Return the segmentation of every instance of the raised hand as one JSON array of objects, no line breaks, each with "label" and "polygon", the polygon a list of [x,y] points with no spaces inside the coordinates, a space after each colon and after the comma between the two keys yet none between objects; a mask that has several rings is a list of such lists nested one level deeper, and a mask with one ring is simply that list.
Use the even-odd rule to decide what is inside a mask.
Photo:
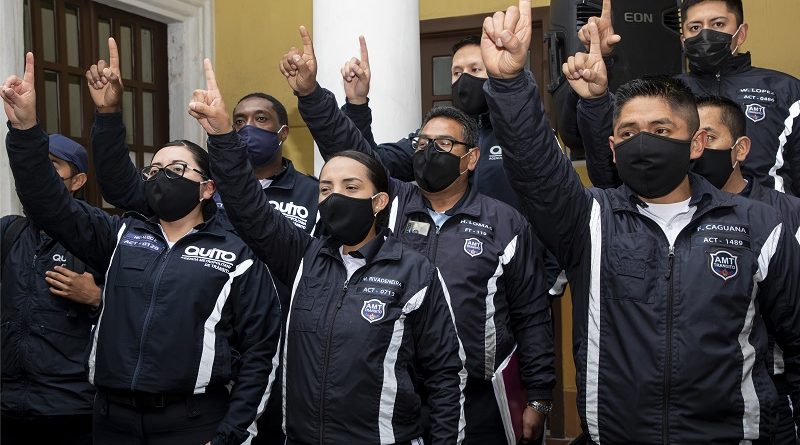
[{"label": "raised hand", "polygon": [[505,13],[501,11],[496,12],[493,17],[488,17],[484,19],[481,43],[481,52],[484,63],[490,76],[498,78],[508,78],[515,77],[523,68],[527,58],[531,37],[531,0],[519,0],[519,6],[510,6]]},{"label": "raised hand", "polygon": [[210,59],[204,59],[204,69],[206,81],[206,90],[195,90],[188,106],[188,111],[191,116],[196,118],[205,131],[210,135],[217,135],[231,133],[233,129],[230,117],[226,109],[218,87],[212,65]]},{"label": "raised hand", "polygon": [[37,124],[35,89],[34,82],[34,58],[33,53],[27,52],[25,58],[25,71],[22,79],[15,75],[10,76],[3,84],[0,90],[4,103],[4,110],[13,128],[24,130],[31,128]]},{"label": "raised hand", "polygon": [[300,96],[305,96],[311,94],[316,88],[317,62],[314,54],[313,43],[311,38],[304,26],[299,26],[300,35],[303,42],[303,49],[302,54],[297,48],[293,47],[284,55],[279,63],[279,68],[284,76],[286,77],[290,87]]},{"label": "raised hand", "polygon": [[352,58],[342,67],[341,72],[343,78],[345,94],[349,102],[353,104],[362,104],[366,103],[370,85],[371,73],[369,62],[369,57],[366,42],[363,35],[359,37],[361,59]]},{"label": "raised hand", "polygon": [[109,56],[109,63],[102,59],[88,69],[85,75],[90,90],[90,94],[97,109],[100,113],[104,113],[117,112],[121,110],[121,104],[124,88],[122,82],[119,64],[119,57],[116,43],[113,38],[108,38]]},{"label": "raised hand", "polygon": [[601,43],[601,38],[596,23],[589,23],[586,28],[590,35],[590,44],[589,53],[578,52],[575,56],[570,57],[562,66],[562,71],[568,80],[573,90],[581,97],[585,99],[590,99],[602,96],[606,93],[608,86],[608,78],[606,66],[602,56]]},{"label": "raised hand", "polygon": [[612,54],[614,46],[621,41],[621,36],[614,33],[612,18],[612,11],[611,0],[603,0],[601,17],[590,17],[589,21],[578,31],[578,37],[588,51],[589,50],[591,37],[588,28],[589,24],[595,23],[599,32],[601,53],[603,57],[607,57]]}]

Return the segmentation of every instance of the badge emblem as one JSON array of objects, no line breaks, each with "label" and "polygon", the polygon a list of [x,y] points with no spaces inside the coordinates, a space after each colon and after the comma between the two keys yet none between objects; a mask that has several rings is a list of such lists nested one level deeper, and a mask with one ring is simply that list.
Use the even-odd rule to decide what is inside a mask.
[{"label": "badge emblem", "polygon": [[764,119],[766,114],[766,110],[763,105],[753,103],[755,104],[750,104],[746,106],[745,114],[750,120],[754,122],[758,122]]},{"label": "badge emblem", "polygon": [[373,299],[364,301],[361,312],[361,316],[370,323],[373,323],[379,321],[384,318],[385,314],[385,308],[386,304],[377,299]]},{"label": "badge emblem", "polygon": [[475,238],[469,238],[465,240],[464,249],[465,252],[472,257],[475,257],[483,253],[483,242]]},{"label": "badge emblem", "polygon": [[719,277],[726,281],[735,277],[738,273],[738,257],[726,251],[719,251],[715,253],[710,253],[710,267],[712,272]]}]

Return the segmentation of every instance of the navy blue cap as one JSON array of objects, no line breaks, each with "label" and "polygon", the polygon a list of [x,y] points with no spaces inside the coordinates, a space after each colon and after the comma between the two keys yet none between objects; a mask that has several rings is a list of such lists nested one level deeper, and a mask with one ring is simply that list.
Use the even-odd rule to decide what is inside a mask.
[{"label": "navy blue cap", "polygon": [[83,146],[76,142],[60,134],[53,134],[49,136],[49,152],[56,157],[62,160],[70,162],[75,165],[79,172],[86,173],[88,169],[88,157],[87,152]]}]

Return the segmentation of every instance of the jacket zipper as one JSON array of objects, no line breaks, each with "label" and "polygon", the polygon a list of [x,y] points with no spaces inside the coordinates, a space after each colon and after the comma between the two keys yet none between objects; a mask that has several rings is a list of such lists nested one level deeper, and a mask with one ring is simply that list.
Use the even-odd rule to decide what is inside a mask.
[{"label": "jacket zipper", "polygon": [[145,318],[140,339],[139,352],[137,362],[131,382],[131,392],[135,391],[136,385],[141,368],[143,356],[143,349],[145,345],[145,339],[149,323],[154,309],[154,305],[159,284],[169,256],[173,248],[168,248],[160,261],[161,262],[153,284],[153,289],[151,293],[150,302]]},{"label": "jacket zipper", "polygon": [[717,73],[715,77],[717,82],[717,95],[720,96],[722,95],[721,90],[721,74],[719,73]]},{"label": "jacket zipper", "polygon": [[664,396],[662,426],[662,444],[669,444],[669,428],[668,413],[670,400],[671,384],[672,356],[672,340],[673,322],[674,276],[673,270],[675,254],[674,251],[674,245],[670,245],[668,256],[668,271],[667,278],[669,282],[667,304],[667,344],[665,358],[664,387]]}]

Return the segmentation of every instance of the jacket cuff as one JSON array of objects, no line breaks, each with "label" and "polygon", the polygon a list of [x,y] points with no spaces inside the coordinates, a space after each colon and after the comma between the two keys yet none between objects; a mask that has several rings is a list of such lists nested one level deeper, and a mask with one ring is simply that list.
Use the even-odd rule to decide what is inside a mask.
[{"label": "jacket cuff", "polygon": [[552,388],[529,388],[527,391],[527,398],[529,402],[536,401],[553,401]]},{"label": "jacket cuff", "polygon": [[118,125],[124,125],[123,120],[122,111],[118,112],[102,113],[95,109],[95,125],[109,126]]},{"label": "jacket cuff", "polygon": [[500,93],[512,93],[517,92],[524,88],[534,81],[531,71],[524,70],[514,77],[507,79],[495,78],[490,76],[488,80],[484,85],[484,89],[489,92]]},{"label": "jacket cuff", "polygon": [[605,94],[597,98],[588,99],[580,98],[579,101],[579,105],[588,110],[600,108],[607,108],[612,100],[611,93],[607,90]]},{"label": "jacket cuff", "polygon": [[311,100],[316,99],[323,95],[324,95],[324,90],[317,81],[315,88],[313,92],[307,95],[303,96],[299,95],[295,90],[293,94],[297,97],[299,101]]},{"label": "jacket cuff", "polygon": [[350,102],[350,101],[346,99],[346,103],[342,107],[344,111],[348,114],[365,114],[370,111],[369,104],[370,100],[368,97],[367,100],[364,104],[354,104]]},{"label": "jacket cuff", "polygon": [[14,128],[9,120],[7,123],[7,127],[9,131],[9,135],[21,140],[32,140],[41,137],[41,135],[44,131],[41,126],[40,122],[28,129],[18,129]]},{"label": "jacket cuff", "polygon": [[217,135],[208,135],[209,146],[213,145],[214,149],[227,150],[234,150],[240,148],[240,138],[237,132],[235,130],[228,133]]}]

